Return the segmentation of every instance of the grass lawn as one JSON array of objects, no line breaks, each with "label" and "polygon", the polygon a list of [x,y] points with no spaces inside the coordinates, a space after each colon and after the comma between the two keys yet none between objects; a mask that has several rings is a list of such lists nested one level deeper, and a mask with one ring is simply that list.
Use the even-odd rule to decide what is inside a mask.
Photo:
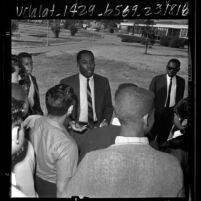
[{"label": "grass lawn", "polygon": [[[49,57],[43,54],[33,57],[34,65],[34,69],[33,73],[36,77],[38,82],[40,93],[40,97],[42,109],[46,112],[45,101],[45,94],[48,89],[54,85],[59,83],[62,78],[69,76],[77,72],[76,61],[76,54],[72,55],[73,54],[67,54],[57,55],[53,57]],[[121,62],[113,60],[108,60],[96,58],[96,67],[95,72],[107,77],[109,80],[112,94],[112,98],[114,97],[114,93],[120,83],[130,82],[136,84],[141,87],[148,88],[151,80],[154,76],[163,72],[157,72],[152,69],[148,69],[142,68],[142,69],[132,66],[125,62]],[[187,76],[183,76],[185,79],[187,84]],[[187,86],[184,94],[187,95]]]},{"label": "grass lawn", "polygon": [[[47,29],[44,25],[36,26],[32,24],[20,24],[19,33],[21,34],[19,39],[17,36],[12,37],[12,53],[17,54],[22,51],[33,53],[34,68],[33,73],[36,76],[40,92],[40,97],[42,109],[46,112],[45,101],[45,94],[49,88],[56,84],[63,78],[72,75],[78,71],[76,61],[76,53],[82,49],[88,49],[94,52],[95,57],[96,67],[95,72],[107,77],[109,80],[112,93],[112,98],[114,97],[114,93],[120,83],[131,82],[148,89],[151,79],[156,75],[161,74],[166,72],[166,66],[169,59],[174,58],[178,58],[181,62],[181,69],[178,75],[181,75],[186,81],[185,97],[188,93],[188,53],[187,49],[182,49],[172,48],[155,45],[150,49],[148,49],[148,54],[144,54],[145,48],[144,46],[138,43],[125,43],[121,42],[121,39],[114,34],[89,32],[84,30],[77,33],[75,37],[70,36],[69,30],[62,30],[59,39],[54,38],[53,33],[49,31],[50,46],[46,46],[46,41],[45,36]],[[31,47],[25,47],[27,46],[33,46]]]}]

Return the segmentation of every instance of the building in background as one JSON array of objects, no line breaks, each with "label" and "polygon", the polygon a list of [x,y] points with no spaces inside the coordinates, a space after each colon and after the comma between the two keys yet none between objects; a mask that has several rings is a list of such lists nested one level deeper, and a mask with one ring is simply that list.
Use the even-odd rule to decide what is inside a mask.
[{"label": "building in background", "polygon": [[[180,24],[169,21],[156,21],[155,24],[151,25],[153,31],[155,36],[155,39],[160,40],[161,37],[166,36],[189,39],[188,38],[188,24]],[[135,21],[128,21],[126,22],[122,22],[119,24],[119,28],[121,32],[126,33],[132,35],[142,36],[143,28],[147,25],[141,23],[137,24],[136,23]]]}]

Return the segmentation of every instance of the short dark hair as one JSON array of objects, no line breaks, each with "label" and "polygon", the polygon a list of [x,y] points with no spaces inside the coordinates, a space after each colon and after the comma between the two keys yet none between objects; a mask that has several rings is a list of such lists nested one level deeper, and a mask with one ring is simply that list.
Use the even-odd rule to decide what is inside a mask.
[{"label": "short dark hair", "polygon": [[32,55],[30,53],[24,52],[22,52],[18,54],[18,57],[20,61],[21,59],[27,57],[25,58],[29,57],[27,58],[32,58]]},{"label": "short dark hair", "polygon": [[119,90],[121,90],[128,87],[139,87],[135,84],[131,83],[123,83],[119,85],[117,90],[115,92],[115,98],[116,96],[119,92]]},{"label": "short dark hair", "polygon": [[175,58],[173,58],[169,60],[167,66],[168,66],[171,62],[176,64],[177,66],[177,68],[179,68],[181,64],[179,60]]},{"label": "short dark hair", "polygon": [[25,101],[21,100],[18,100],[12,97],[12,101],[11,105],[12,103],[11,112],[12,124],[19,121],[20,120],[22,120],[24,115],[24,107]]},{"label": "short dark hair", "polygon": [[22,59],[24,58],[28,58],[32,59],[32,55],[30,53],[24,52],[22,52],[18,54],[18,56],[20,68],[22,68]]},{"label": "short dark hair", "polygon": [[19,67],[19,60],[17,55],[12,55],[11,58],[11,73],[14,73],[16,70],[14,66],[14,65],[18,65]]},{"label": "short dark hair", "polygon": [[46,105],[48,113],[54,116],[61,116],[65,114],[71,105],[74,105],[74,103],[76,99],[76,97],[74,93],[73,88],[67,85],[63,84],[58,84],[49,89],[46,94]]},{"label": "short dark hair", "polygon": [[82,50],[78,52],[77,55],[77,61],[78,63],[80,59],[82,54],[88,54],[92,55],[93,59],[94,57],[94,55],[92,51],[88,50]]},{"label": "short dark hair", "polygon": [[116,114],[119,119],[121,124],[126,124],[129,122],[134,122],[136,121],[144,115],[148,113],[149,114],[153,111],[154,105],[153,93],[143,88],[137,86],[133,84],[125,84],[124,83],[123,88],[121,84],[115,93],[115,110]]},{"label": "short dark hair", "polygon": [[188,118],[189,116],[189,103],[188,98],[183,98],[185,99],[182,99],[178,102],[174,108],[174,112],[183,120]]}]

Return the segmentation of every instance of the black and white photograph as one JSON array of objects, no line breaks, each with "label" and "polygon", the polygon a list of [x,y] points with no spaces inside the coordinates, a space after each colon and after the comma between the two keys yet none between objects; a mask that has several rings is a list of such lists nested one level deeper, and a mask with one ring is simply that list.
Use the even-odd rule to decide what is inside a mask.
[{"label": "black and white photograph", "polygon": [[[16,6],[16,12],[10,20],[10,29],[11,101],[11,161],[9,195],[10,198],[99,198],[158,198],[162,199],[181,198],[190,201],[194,200],[195,183],[194,178],[194,159],[192,143],[195,136],[192,130],[192,83],[193,65],[191,36],[190,31],[192,27],[189,18],[187,4],[180,4],[168,7],[166,1],[166,9],[160,4],[156,4],[156,8],[144,7],[144,14],[137,4],[131,6],[120,4],[115,7],[108,3],[103,13],[97,10],[96,4],[78,6],[79,0],[76,8],[63,5],[58,12],[56,3],[46,8],[41,5],[36,8],[36,4],[30,5]],[[169,17],[174,12],[173,18]],[[183,16],[179,20],[178,15]],[[173,2],[168,1],[168,5]],[[69,17],[69,13],[74,16]]]}]

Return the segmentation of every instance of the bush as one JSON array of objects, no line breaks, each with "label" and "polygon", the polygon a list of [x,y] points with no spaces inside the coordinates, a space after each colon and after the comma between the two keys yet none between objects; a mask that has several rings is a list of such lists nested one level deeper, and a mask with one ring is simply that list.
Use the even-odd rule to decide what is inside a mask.
[{"label": "bush", "polygon": [[188,45],[188,39],[181,38],[175,37],[162,37],[160,40],[160,45],[165,46],[167,46],[177,48],[184,48],[185,45]]},{"label": "bush", "polygon": [[72,36],[74,36],[77,32],[78,30],[75,25],[72,25],[70,28],[71,37]]},{"label": "bush", "polygon": [[120,37],[122,42],[128,42],[133,43],[131,42],[140,43],[141,42],[141,38],[140,37],[125,35],[119,35],[119,37]]},{"label": "bush", "polygon": [[16,20],[12,20],[11,23],[11,33],[12,33],[18,30],[18,22]]},{"label": "bush", "polygon": [[109,28],[109,32],[112,33],[114,33],[114,28]]},{"label": "bush", "polygon": [[171,37],[165,36],[163,37],[161,37],[160,41],[160,45],[163,46],[169,46],[171,39]]},{"label": "bush", "polygon": [[188,39],[183,39],[184,41],[184,46],[188,46],[189,44],[189,43]]},{"label": "bush", "polygon": [[[148,38],[148,45],[152,45],[150,46],[154,45],[155,41],[155,39],[153,38],[149,39]],[[146,41],[147,39],[144,37],[141,38],[141,42],[144,46],[146,43]]]},{"label": "bush", "polygon": [[172,38],[172,40],[171,40],[169,45],[170,47],[179,48],[184,48],[184,43],[185,43],[184,39],[180,38]]},{"label": "bush", "polygon": [[57,39],[59,37],[60,31],[61,30],[60,23],[54,22],[51,24],[51,29]]}]

